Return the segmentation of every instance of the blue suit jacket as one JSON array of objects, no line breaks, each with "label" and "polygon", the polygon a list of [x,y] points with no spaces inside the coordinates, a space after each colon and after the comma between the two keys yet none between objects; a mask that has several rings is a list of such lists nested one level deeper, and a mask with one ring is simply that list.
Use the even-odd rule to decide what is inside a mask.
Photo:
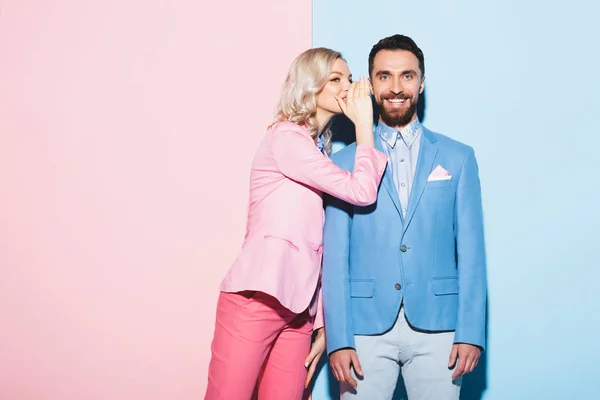
[{"label": "blue suit jacket", "polygon": [[[403,301],[408,322],[416,329],[426,331],[455,331],[455,343],[470,343],[485,348],[486,271],[481,194],[477,162],[472,148],[449,138],[423,128],[417,165],[406,216],[402,216],[400,201],[388,166],[384,174],[376,203],[366,207],[352,206],[338,199],[327,198],[324,240],[322,288],[328,353],[344,348],[354,348],[354,335],[371,335],[384,333],[393,326]],[[332,156],[335,163],[347,170],[352,171],[356,147],[353,143]],[[428,175],[439,164],[453,176],[450,180],[428,181]],[[375,137],[376,148],[381,149],[381,140]]]}]

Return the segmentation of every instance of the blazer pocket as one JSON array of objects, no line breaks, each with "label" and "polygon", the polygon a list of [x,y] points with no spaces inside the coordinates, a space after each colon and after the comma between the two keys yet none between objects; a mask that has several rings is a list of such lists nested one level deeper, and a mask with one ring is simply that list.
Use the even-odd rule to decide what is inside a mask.
[{"label": "blazer pocket", "polygon": [[426,186],[426,188],[432,188],[430,189],[439,188],[451,187],[452,183],[452,179],[448,179],[446,180],[427,181]]},{"label": "blazer pocket", "polygon": [[350,297],[367,298],[373,298],[375,284],[374,280],[350,280]]},{"label": "blazer pocket", "polygon": [[434,279],[431,283],[433,291],[435,296],[452,295],[458,295],[458,278],[443,278],[441,279]]},{"label": "blazer pocket", "polygon": [[287,239],[275,236],[270,235],[266,235],[265,234],[264,239],[275,240],[280,241],[287,244],[289,247],[298,252],[299,250],[299,248],[291,241]]}]

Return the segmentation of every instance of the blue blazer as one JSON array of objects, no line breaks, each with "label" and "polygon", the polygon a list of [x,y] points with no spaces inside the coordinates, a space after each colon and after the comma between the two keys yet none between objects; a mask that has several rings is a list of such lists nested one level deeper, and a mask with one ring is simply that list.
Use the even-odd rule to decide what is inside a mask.
[{"label": "blue blazer", "polygon": [[[388,166],[384,174],[376,203],[368,207],[353,206],[338,199],[327,197],[324,237],[322,288],[328,353],[344,348],[354,348],[354,335],[379,335],[392,328],[403,302],[408,323],[418,330],[433,332],[455,331],[455,343],[467,343],[485,348],[486,292],[487,288],[481,192],[476,159],[472,148],[442,135],[423,128],[417,165],[406,216],[402,215],[400,201]],[[353,143],[332,156],[333,161],[342,168],[352,172],[356,147]],[[440,164],[452,177],[447,180],[428,181],[429,175]],[[376,148],[382,149],[381,138],[375,137]]]}]

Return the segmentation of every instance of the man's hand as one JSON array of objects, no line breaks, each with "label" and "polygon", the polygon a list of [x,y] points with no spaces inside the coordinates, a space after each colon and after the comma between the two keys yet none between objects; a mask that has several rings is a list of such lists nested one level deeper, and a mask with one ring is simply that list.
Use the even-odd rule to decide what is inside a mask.
[{"label": "man's hand", "polygon": [[452,378],[453,380],[457,378],[473,371],[477,365],[480,357],[481,351],[478,347],[469,344],[459,343],[453,345],[449,361],[448,368],[454,368],[458,359],[458,364]]},{"label": "man's hand", "polygon": [[340,383],[344,382],[356,390],[357,384],[356,380],[352,376],[350,370],[351,365],[354,370],[356,375],[362,377],[364,376],[362,370],[358,357],[354,349],[343,349],[335,352],[330,355],[330,366],[335,377]]},{"label": "man's hand", "polygon": [[318,363],[325,349],[326,345],[325,328],[319,328],[315,339],[311,347],[311,350],[305,361],[305,366],[308,370],[304,385],[306,389],[307,388],[313,376]]}]

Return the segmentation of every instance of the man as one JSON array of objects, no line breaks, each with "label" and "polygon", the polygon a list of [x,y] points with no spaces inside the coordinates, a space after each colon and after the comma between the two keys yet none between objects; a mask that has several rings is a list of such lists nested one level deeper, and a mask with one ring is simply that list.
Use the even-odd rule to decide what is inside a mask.
[{"label": "man", "polygon": [[[324,232],[323,297],[328,350],[332,372],[341,384],[341,399],[391,399],[401,370],[410,400],[459,399],[461,376],[473,370],[485,345],[486,275],[481,196],[477,163],[472,148],[425,128],[419,121],[416,111],[419,97],[424,88],[424,56],[412,38],[396,34],[382,40],[373,47],[369,56],[369,71],[372,93],[380,109],[379,121],[375,131],[375,145],[389,156],[389,160],[375,205],[367,207],[355,207],[336,199],[328,199]],[[332,156],[337,164],[351,172],[356,148],[354,143]]]}]

